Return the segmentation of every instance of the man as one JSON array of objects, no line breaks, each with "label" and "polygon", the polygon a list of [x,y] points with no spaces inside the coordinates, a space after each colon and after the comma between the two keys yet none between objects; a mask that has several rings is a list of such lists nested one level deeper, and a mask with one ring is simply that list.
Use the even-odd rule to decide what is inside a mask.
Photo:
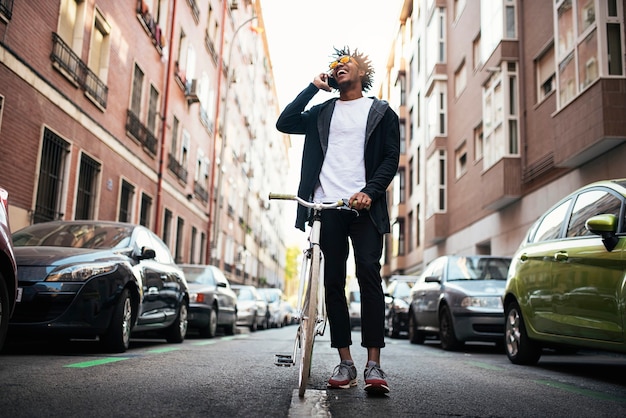
[{"label": "man", "polygon": [[[327,385],[332,388],[349,388],[357,385],[357,374],[351,354],[351,332],[347,301],[345,296],[346,266],[349,250],[348,237],[352,243],[362,304],[361,345],[367,349],[368,357],[364,373],[365,389],[368,393],[377,394],[389,393],[389,388],[380,365],[380,351],[384,345],[384,296],[381,284],[380,267],[384,234],[391,231],[385,190],[396,175],[399,159],[399,118],[386,102],[373,97],[364,97],[363,92],[371,89],[373,72],[369,58],[356,50],[351,54],[349,47],[335,50],[330,73],[321,73],[283,110],[276,124],[278,130],[287,134],[305,134],[298,196],[309,201],[331,202],[348,197],[351,207],[357,210],[360,215],[348,210],[328,210],[322,212],[321,247],[325,257],[325,289],[327,312],[330,325],[331,346],[338,349],[340,361]],[[333,98],[306,111],[306,106],[319,90],[332,91],[333,88],[339,91],[339,98]],[[295,226],[304,231],[309,212],[306,208],[299,206]]]}]

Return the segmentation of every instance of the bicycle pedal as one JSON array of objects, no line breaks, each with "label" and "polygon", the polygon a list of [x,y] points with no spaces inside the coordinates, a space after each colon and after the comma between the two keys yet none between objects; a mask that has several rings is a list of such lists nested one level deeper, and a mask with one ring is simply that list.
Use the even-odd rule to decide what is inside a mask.
[{"label": "bicycle pedal", "polygon": [[275,360],[274,364],[277,366],[286,367],[291,367],[293,364],[292,357],[291,355],[277,354],[275,356]]}]

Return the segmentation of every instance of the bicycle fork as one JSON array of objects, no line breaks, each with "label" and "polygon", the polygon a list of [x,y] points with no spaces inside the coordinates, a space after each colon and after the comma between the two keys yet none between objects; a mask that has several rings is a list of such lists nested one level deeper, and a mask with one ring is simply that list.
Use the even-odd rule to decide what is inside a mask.
[{"label": "bicycle fork", "polygon": [[[301,348],[301,336],[302,321],[304,314],[304,308],[302,304],[304,297],[305,287],[305,283],[308,283],[308,276],[311,263],[306,262],[302,263],[304,267],[301,271],[299,284],[297,306],[300,308],[295,312],[295,317],[299,322],[298,328],[294,344],[292,355],[284,354],[275,354],[275,365],[279,366],[288,367],[294,366],[297,356],[298,349]],[[315,331],[315,335],[323,336],[326,328],[326,312],[324,282],[324,269],[325,261],[323,253],[320,250],[320,266],[317,305],[318,303]],[[304,259],[307,260],[311,258],[312,254],[311,247],[304,252]]]}]

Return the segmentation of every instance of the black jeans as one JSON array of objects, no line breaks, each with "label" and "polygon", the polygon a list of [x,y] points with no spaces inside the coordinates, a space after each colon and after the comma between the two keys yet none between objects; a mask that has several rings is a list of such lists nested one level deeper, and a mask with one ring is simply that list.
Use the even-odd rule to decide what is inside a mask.
[{"label": "black jeans", "polygon": [[384,314],[385,304],[380,275],[383,238],[374,225],[367,211],[361,211],[359,216],[349,210],[324,210],[322,214],[322,223],[320,243],[325,259],[324,279],[327,314],[330,326],[331,346],[335,348],[349,347],[352,343],[350,321],[345,291],[346,281],[346,266],[349,253],[348,237],[351,239],[356,267],[356,275],[361,293],[361,346],[366,347],[384,347]]}]

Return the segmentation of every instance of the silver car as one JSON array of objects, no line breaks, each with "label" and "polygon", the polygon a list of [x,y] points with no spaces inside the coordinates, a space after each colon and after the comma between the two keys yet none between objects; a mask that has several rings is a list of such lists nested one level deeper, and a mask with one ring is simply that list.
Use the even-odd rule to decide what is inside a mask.
[{"label": "silver car", "polygon": [[466,341],[475,341],[494,342],[501,346],[504,342],[504,315],[501,297],[503,293],[511,258],[479,255],[471,256],[454,255],[437,258],[431,262],[411,289],[411,302],[409,310],[409,338],[412,343],[422,344],[427,336],[438,336],[443,350],[455,350],[461,348]]}]

